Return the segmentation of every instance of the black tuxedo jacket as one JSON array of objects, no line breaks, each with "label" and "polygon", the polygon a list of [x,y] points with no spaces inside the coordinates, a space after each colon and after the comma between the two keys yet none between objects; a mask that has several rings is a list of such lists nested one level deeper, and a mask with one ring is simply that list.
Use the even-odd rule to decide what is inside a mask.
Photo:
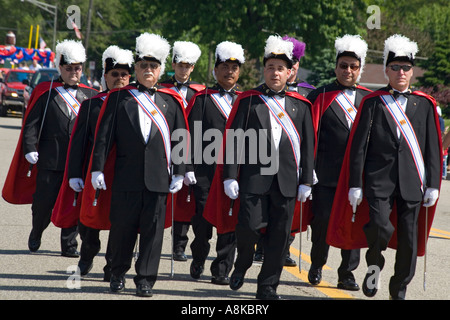
[{"label": "black tuxedo jacket", "polygon": [[[220,148],[221,139],[209,141],[204,139],[206,131],[216,130],[219,133],[223,134],[226,125],[227,119],[218,108],[211,98],[211,93],[217,93],[220,87],[217,85],[202,92],[205,94],[199,94],[192,102],[192,106],[189,110],[188,119],[189,127],[191,138],[191,161],[187,167],[187,171],[194,171],[198,185],[208,187],[211,185],[216,167],[217,161],[210,162],[206,161],[205,156],[217,159],[218,154],[214,152]],[[233,94],[233,104],[240,92]],[[210,151],[207,155],[203,153],[208,146]],[[215,145],[219,147],[215,149],[210,146]]]},{"label": "black tuxedo jacket", "polygon": [[[324,110],[320,120],[320,124],[317,149],[315,170],[319,181],[318,185],[329,187],[336,187],[337,185],[351,127],[349,127],[345,113],[334,99],[328,106],[321,106],[322,102],[317,100],[319,94],[325,94],[343,90],[342,86],[340,86],[335,82],[327,85],[314,90],[306,97],[312,102],[314,108],[321,108]],[[362,98],[372,91],[356,88],[355,107],[358,108]]]},{"label": "black tuxedo jacket", "polygon": [[[48,92],[42,94],[30,110],[24,125],[23,136],[23,150],[25,155],[30,152],[39,151],[39,156],[38,167],[43,169],[50,170],[64,171],[68,146],[72,131],[76,118],[76,114],[69,115],[66,103],[54,88]],[[77,90],[76,99],[81,103],[85,100],[92,97],[98,93],[96,90],[79,86]],[[38,142],[38,138],[41,125],[42,125],[42,133]],[[50,93],[50,97],[47,109],[45,107]],[[45,114],[45,121],[41,124]]]},{"label": "black tuxedo jacket", "polygon": [[[98,118],[104,100],[99,96],[84,101],[81,106],[76,124],[71,138],[70,147],[68,154],[68,165],[67,169],[68,178],[85,178],[88,163],[94,143],[95,131]],[[102,96],[106,94],[106,92],[101,94]]]},{"label": "black tuxedo jacket", "polygon": [[[240,128],[247,132],[255,132],[256,141],[245,143],[243,160],[237,158],[237,143],[230,144],[229,135],[226,136],[227,146],[224,161],[223,179],[239,179],[240,192],[256,194],[263,194],[267,192],[272,184],[274,177],[277,177],[280,191],[285,197],[296,197],[298,184],[312,184],[312,180],[314,157],[314,133],[311,116],[310,103],[306,100],[297,99],[286,95],[285,100],[285,110],[292,120],[300,136],[301,141],[300,180],[297,179],[297,168],[293,152],[287,136],[283,131],[278,150],[278,171],[274,174],[268,174],[262,175],[261,169],[268,169],[273,163],[266,163],[261,156],[275,154],[275,150],[272,141],[271,125],[269,112],[267,107],[257,94],[241,99],[235,115],[231,122],[230,129],[235,130]],[[230,145],[235,156],[232,163],[228,162],[227,155],[230,151]],[[263,86],[259,86],[256,90],[263,92]],[[256,150],[256,154],[250,153],[250,150]],[[265,129],[265,135],[261,129]]]},{"label": "black tuxedo jacket", "polygon": [[[398,186],[402,198],[407,201],[421,201],[423,196],[420,186],[420,182],[410,150],[403,136],[398,139],[396,125],[393,119],[379,97],[370,97],[364,103],[352,143],[350,153],[350,172],[349,187],[363,187],[364,180],[364,194],[368,197],[389,197]],[[426,176],[425,187],[440,188],[440,156],[438,131],[435,124],[433,105],[429,100],[424,97],[411,94],[408,98],[406,110],[406,114],[412,126],[417,137],[424,161]],[[380,90],[389,91],[389,86]]]},{"label": "black tuxedo jacket", "polygon": [[[167,167],[167,162],[163,139],[156,125],[152,123],[149,139],[145,142],[140,126],[138,110],[139,106],[127,89],[112,90],[106,101],[104,113],[99,120],[98,129],[92,156],[92,171],[103,171],[106,159],[110,149],[114,144],[116,152],[113,187],[113,191],[141,191],[145,188],[150,191],[155,192],[168,193],[171,177]],[[175,129],[183,129],[187,130],[184,113],[182,108],[172,95],[158,91],[155,95],[155,103],[165,116],[171,135]],[[173,174],[185,175],[185,162],[173,165]],[[172,150],[177,143],[172,141]]]}]

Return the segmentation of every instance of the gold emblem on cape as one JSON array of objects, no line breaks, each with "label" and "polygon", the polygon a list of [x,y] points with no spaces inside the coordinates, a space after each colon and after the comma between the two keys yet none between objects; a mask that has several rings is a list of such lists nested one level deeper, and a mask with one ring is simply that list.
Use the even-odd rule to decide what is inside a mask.
[{"label": "gold emblem on cape", "polygon": [[154,117],[157,113],[157,111],[156,110],[152,110],[151,113]]},{"label": "gold emblem on cape", "polygon": [[406,123],[406,120],[402,119],[401,121],[400,119],[400,124],[403,125],[407,124]]},{"label": "gold emblem on cape", "polygon": [[348,112],[352,112],[353,109],[352,108],[348,108],[347,110]]},{"label": "gold emblem on cape", "polygon": [[279,119],[280,118],[284,117],[284,113],[282,112],[281,111],[278,115]]}]

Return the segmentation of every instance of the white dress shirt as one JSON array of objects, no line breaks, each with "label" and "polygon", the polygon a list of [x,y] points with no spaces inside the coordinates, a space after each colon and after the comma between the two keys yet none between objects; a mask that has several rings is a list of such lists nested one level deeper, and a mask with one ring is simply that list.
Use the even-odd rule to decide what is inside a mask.
[{"label": "white dress shirt", "polygon": [[[150,117],[143,111],[141,107],[138,106],[139,114],[139,121],[142,134],[145,142],[147,143],[148,141],[151,129],[152,121]],[[148,94],[148,95],[153,102],[154,102],[154,94],[152,95]]]}]

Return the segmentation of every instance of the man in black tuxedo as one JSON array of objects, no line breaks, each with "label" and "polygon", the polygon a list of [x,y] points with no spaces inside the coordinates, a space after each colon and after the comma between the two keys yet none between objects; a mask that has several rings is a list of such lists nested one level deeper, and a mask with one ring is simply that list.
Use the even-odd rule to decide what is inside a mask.
[{"label": "man in black tuxedo", "polygon": [[[311,192],[311,185],[313,181],[314,135],[311,117],[310,103],[298,93],[286,91],[286,82],[291,72],[293,43],[283,40],[278,36],[270,36],[266,43],[264,58],[264,84],[253,90],[241,94],[233,109],[236,113],[228,119],[230,126],[226,134],[226,146],[223,170],[224,193],[230,198],[235,200],[239,196],[240,204],[236,228],[237,256],[230,282],[230,288],[237,291],[243,284],[246,271],[252,264],[255,247],[263,228],[265,233],[263,243],[265,257],[258,278],[258,287],[256,297],[260,299],[280,299],[276,292],[285,259],[288,238],[291,230],[296,198],[304,203]],[[257,141],[250,141],[242,137],[243,145],[242,150],[233,135],[242,129],[245,134],[256,137]],[[270,159],[263,159],[263,155],[270,155]]]},{"label": "man in black tuxedo", "polygon": [[[57,198],[64,174],[67,150],[73,127],[75,123],[80,105],[83,101],[94,96],[98,92],[80,83],[83,65],[86,59],[85,50],[81,42],[66,40],[56,45],[56,54],[55,61],[60,77],[55,81],[41,84],[40,89],[45,85],[48,90],[39,97],[32,105],[28,106],[29,110],[26,117],[23,130],[23,151],[28,162],[32,165],[36,165],[38,170],[36,181],[36,190],[33,196],[32,211],[33,218],[32,229],[29,238],[28,245],[31,252],[37,251],[40,247],[42,233],[50,223],[53,207]],[[78,257],[76,235],[77,237],[77,225],[61,229],[61,248],[63,256],[72,257]]]},{"label": "man in black tuxedo", "polygon": [[[91,99],[84,101],[81,106],[77,122],[71,140],[70,148],[68,152],[68,158],[67,175],[70,188],[77,192],[82,192],[85,182],[88,164],[94,143],[95,131],[100,110],[105,99],[110,90],[127,86],[131,76],[133,60],[133,55],[131,51],[119,48],[118,46],[112,45],[107,48],[103,53],[102,58],[103,69],[102,82],[103,91]],[[93,260],[100,250],[99,230],[85,226],[80,220],[78,224],[80,237],[82,241],[80,252],[80,260],[78,264],[82,276],[86,275],[91,269],[93,265]],[[105,275],[104,280],[109,282],[110,278],[110,251],[108,248],[105,258],[107,263],[104,268]]]},{"label": "man in black tuxedo", "polygon": [[[244,52],[242,46],[233,42],[223,41],[216,46],[214,75],[217,82],[214,86],[208,88],[194,97],[188,108],[188,119],[191,136],[194,142],[190,145],[194,148],[191,153],[192,161],[187,167],[185,178],[185,184],[189,185],[193,190],[195,202],[195,212],[191,219],[195,238],[191,244],[191,248],[193,260],[190,267],[190,274],[195,279],[199,279],[204,269],[204,265],[210,250],[209,242],[212,237],[213,226],[202,216],[216,168],[217,154],[203,154],[211,141],[194,140],[196,136],[203,137],[212,131],[222,135],[233,104],[240,93],[237,82],[240,74],[241,66],[245,61]],[[232,268],[235,252],[235,241],[234,232],[217,234],[217,242],[216,247],[217,257],[211,264],[212,283],[220,285],[229,285],[228,275]],[[197,160],[199,154],[202,161]],[[205,159],[210,156],[215,159]]]},{"label": "man in black tuxedo", "polygon": [[[152,289],[157,277],[164,231],[167,196],[169,192],[174,193],[181,189],[185,170],[185,163],[172,152],[177,143],[170,140],[174,130],[181,129],[186,133],[187,122],[181,100],[173,90],[155,86],[160,76],[164,71],[164,63],[170,51],[170,44],[159,35],[144,33],[136,39],[135,71],[137,82],[124,88],[112,90],[104,104],[104,112],[99,119],[98,129],[92,157],[92,184],[95,190],[110,188],[112,193],[110,216],[111,227],[110,232],[110,243],[112,255],[110,288],[113,293],[124,290],[125,280],[124,276],[131,266],[132,255],[138,233],[140,234],[139,247],[139,256],[135,264],[136,274],[134,278],[137,296],[152,297]],[[115,155],[114,172],[103,172],[112,148]],[[108,174],[113,175],[112,186],[104,185]]]},{"label": "man in black tuxedo", "polygon": [[[363,291],[366,296],[373,297],[377,291],[377,285],[373,283],[374,277],[378,278],[385,261],[382,253],[387,247],[395,229],[397,233],[397,249],[394,274],[390,279],[389,292],[392,299],[404,299],[407,286],[414,276],[418,249],[418,219],[422,201],[425,207],[434,206],[439,196],[440,178],[440,150],[435,106],[432,98],[418,91],[411,91],[410,83],[413,73],[414,57],[418,50],[416,43],[401,35],[393,35],[385,41],[384,57],[385,75],[390,85],[373,93],[364,100],[360,108],[360,119],[355,125],[349,160],[349,199],[354,211],[361,202],[363,193],[368,202],[370,220],[364,227],[368,248],[366,259],[369,270],[363,282]],[[394,204],[396,204],[396,220],[390,221]]]},{"label": "man in black tuxedo", "polygon": [[[311,223],[312,234],[311,265],[308,275],[309,282],[314,285],[319,284],[322,278],[322,268],[326,263],[330,246],[326,242],[328,223],[350,131],[360,103],[363,97],[371,92],[371,91],[357,84],[363,71],[367,47],[366,42],[357,35],[346,35],[335,40],[336,57],[336,64],[335,68],[336,80],[311,92],[307,97],[313,105],[313,113],[317,115],[318,122],[315,124],[318,137],[315,171],[319,181],[313,188],[312,211],[313,216]],[[341,250],[342,261],[338,269],[338,287],[347,290],[359,290],[352,271],[358,267],[360,259],[360,249]]]},{"label": "man in black tuxedo", "polygon": [[[179,94],[183,101],[184,108],[187,108],[190,101],[193,96],[205,88],[205,86],[191,80],[191,75],[197,62],[201,55],[201,51],[196,43],[185,41],[177,41],[173,43],[172,54],[172,67],[174,71],[174,75],[165,81],[161,82],[161,85],[171,89]],[[187,257],[185,253],[185,249],[189,240],[187,235],[189,231],[190,221],[179,221],[182,219],[178,219],[178,215],[175,214],[173,226],[173,259],[177,261],[187,261]]]}]

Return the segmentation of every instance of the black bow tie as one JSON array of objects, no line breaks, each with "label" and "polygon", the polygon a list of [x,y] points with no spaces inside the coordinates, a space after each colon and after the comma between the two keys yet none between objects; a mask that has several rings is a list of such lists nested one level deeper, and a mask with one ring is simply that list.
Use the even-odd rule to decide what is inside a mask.
[{"label": "black bow tie", "polygon": [[69,85],[64,83],[64,89],[72,88],[73,89],[77,90],[78,86],[77,84],[75,85]]},{"label": "black bow tie", "polygon": [[297,87],[298,86],[298,82],[293,82],[291,83],[287,83],[287,86],[292,87]]},{"label": "black bow tie", "polygon": [[407,92],[401,92],[393,90],[391,90],[390,93],[393,94],[394,98],[396,99],[400,96],[402,96],[406,98],[408,98],[410,94],[410,93],[409,89]]},{"label": "black bow tie", "polygon": [[236,95],[236,93],[234,89],[232,89],[228,91],[224,90],[226,89],[220,88],[219,91],[220,95],[222,96],[227,93],[231,95],[232,96]]},{"label": "black bow tie", "polygon": [[189,83],[187,82],[184,83],[176,82],[173,84],[179,89],[180,89],[184,86],[187,87],[189,87]]},{"label": "black bow tie", "polygon": [[148,88],[141,84],[137,84],[139,85],[137,87],[140,92],[144,92],[146,91],[151,95],[155,94],[155,93],[157,90],[157,88],[155,87]]},{"label": "black bow tie", "polygon": [[282,90],[278,92],[272,91],[274,90],[269,90],[267,93],[267,94],[269,97],[273,97],[278,95],[279,97],[284,98],[285,96],[285,92],[286,94],[285,90]]}]

